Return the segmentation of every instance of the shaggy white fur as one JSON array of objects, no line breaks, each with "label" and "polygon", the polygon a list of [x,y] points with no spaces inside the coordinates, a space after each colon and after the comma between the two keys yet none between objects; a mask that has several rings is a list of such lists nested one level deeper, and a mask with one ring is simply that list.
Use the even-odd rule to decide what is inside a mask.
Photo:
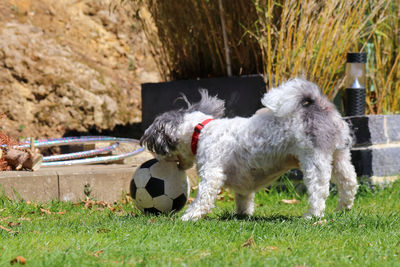
[{"label": "shaggy white fur", "polygon": [[206,215],[213,208],[217,195],[223,186],[233,189],[235,193],[236,209],[238,214],[252,215],[254,210],[254,195],[257,190],[264,188],[292,168],[300,168],[304,176],[304,182],[308,190],[310,207],[304,217],[323,216],[326,199],[329,193],[329,183],[333,174],[332,181],[338,185],[339,197],[338,209],[351,209],[358,188],[355,171],[350,159],[350,147],[352,142],[348,125],[342,118],[334,106],[321,92],[315,84],[300,78],[296,78],[270,90],[261,100],[266,109],[248,118],[219,118],[208,123],[201,131],[197,147],[197,155],[193,155],[191,149],[191,140],[194,127],[209,117],[222,117],[223,102],[215,97],[210,97],[205,91],[201,91],[202,100],[188,108],[160,115],[146,131],[141,140],[161,160],[176,160],[182,169],[190,168],[196,161],[201,180],[196,198],[189,206],[181,220],[196,220]]}]

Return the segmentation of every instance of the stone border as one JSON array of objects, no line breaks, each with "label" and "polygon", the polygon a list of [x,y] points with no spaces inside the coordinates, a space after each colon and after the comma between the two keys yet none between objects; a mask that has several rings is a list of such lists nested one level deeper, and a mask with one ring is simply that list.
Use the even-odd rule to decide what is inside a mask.
[{"label": "stone border", "polygon": [[119,165],[115,164],[113,165],[99,165],[72,167],[44,168],[36,172],[17,171],[3,172],[0,176],[0,185],[5,194],[12,199],[21,199],[33,201],[44,202],[54,200],[69,201],[76,202],[84,199],[88,196],[101,201],[112,202],[122,198],[124,192],[129,192],[129,185],[133,174],[137,167],[135,166]]},{"label": "stone border", "polygon": [[351,151],[352,155],[352,161],[356,169],[358,177],[367,177],[374,183],[381,181],[385,181],[385,177],[397,177],[400,173],[400,115],[368,115],[366,116],[357,116],[345,118],[350,124],[353,131],[355,144]]}]

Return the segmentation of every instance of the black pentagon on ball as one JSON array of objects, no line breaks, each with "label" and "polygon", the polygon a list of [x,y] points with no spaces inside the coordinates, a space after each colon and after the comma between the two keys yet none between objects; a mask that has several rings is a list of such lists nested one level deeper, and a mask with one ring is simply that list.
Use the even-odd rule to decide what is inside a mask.
[{"label": "black pentagon on ball", "polygon": [[137,198],[136,197],[137,186],[136,185],[134,181],[134,179],[132,179],[130,185],[130,194],[133,199]]},{"label": "black pentagon on ball", "polygon": [[151,208],[145,208],[143,209],[145,213],[149,213],[157,215],[161,214],[162,212],[157,209],[153,207]]},{"label": "black pentagon on ball", "polygon": [[172,209],[176,211],[178,211],[182,209],[186,203],[187,202],[187,198],[186,198],[185,194],[182,193],[182,194],[178,196],[178,197],[173,200],[173,204]]},{"label": "black pentagon on ball", "polygon": [[164,194],[164,180],[152,177],[151,177],[147,183],[145,187],[145,188],[152,198],[154,198],[160,196]]},{"label": "black pentagon on ball", "polygon": [[141,168],[149,168],[154,164],[158,162],[158,160],[156,159],[153,159],[149,160],[143,163],[140,167]]}]

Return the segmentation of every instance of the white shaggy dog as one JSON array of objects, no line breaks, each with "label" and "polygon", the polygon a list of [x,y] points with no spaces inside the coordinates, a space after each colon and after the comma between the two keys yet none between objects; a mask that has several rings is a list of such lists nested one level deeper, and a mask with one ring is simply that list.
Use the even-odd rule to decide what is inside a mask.
[{"label": "white shaggy dog", "polygon": [[[331,177],[338,187],[339,198],[338,209],[351,209],[358,186],[354,168],[350,160],[350,148],[352,141],[347,123],[343,120],[333,104],[323,95],[315,84],[300,78],[296,78],[287,82],[265,94],[261,101],[268,111],[258,113],[249,118],[221,118],[224,113],[224,102],[215,97],[209,97],[206,91],[200,91],[202,97],[200,102],[192,105],[188,103],[188,108],[167,112],[158,116],[142,137],[141,142],[161,160],[177,161],[182,169],[189,169],[195,161],[201,180],[196,198],[189,206],[181,220],[196,220],[206,215],[213,207],[218,193],[223,186],[233,189],[235,193],[236,209],[238,214],[252,215],[254,208],[254,196],[256,191],[268,185],[292,168],[300,168],[304,176],[304,182],[308,191],[310,208],[304,217],[323,216],[326,199],[329,193],[329,184]],[[195,126],[202,122],[207,125]]]}]

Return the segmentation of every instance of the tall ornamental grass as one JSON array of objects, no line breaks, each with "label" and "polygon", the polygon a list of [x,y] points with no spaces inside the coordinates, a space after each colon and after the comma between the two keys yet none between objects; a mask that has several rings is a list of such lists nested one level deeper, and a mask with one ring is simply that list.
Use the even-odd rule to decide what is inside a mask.
[{"label": "tall ornamental grass", "polygon": [[332,99],[344,85],[344,70],[347,52],[363,51],[364,47],[358,47],[358,40],[361,34],[366,37],[376,29],[368,24],[378,13],[386,10],[389,2],[385,0],[376,0],[374,6],[370,6],[368,0],[351,0],[347,1],[333,0],[322,1],[314,0],[305,0],[301,1],[293,0],[283,1],[261,0],[254,0],[258,16],[254,31],[249,30],[249,33],[257,39],[262,51],[264,67],[264,71],[274,87],[289,78],[301,75],[317,83],[328,96]]},{"label": "tall ornamental grass", "polygon": [[[222,17],[225,21],[233,75],[263,73],[269,87],[275,86],[288,79],[297,76],[302,76],[317,83],[331,100],[344,88],[346,56],[347,52],[368,52],[367,113],[400,113],[400,51],[399,2],[394,0],[328,0],[324,1],[314,0],[239,0],[233,1],[223,0],[224,8]],[[134,10],[134,18],[141,22],[160,72],[165,80],[225,76],[227,67],[221,20],[221,12],[217,0],[182,0],[166,1],[144,0],[123,0],[126,6]]]},{"label": "tall ornamental grass", "polygon": [[367,49],[368,54],[367,89],[368,92],[367,103],[368,112],[372,114],[395,113],[400,113],[400,1],[391,1],[385,16],[377,16],[368,21],[372,25],[377,25],[372,35],[369,39],[364,38],[360,41],[368,42]]},{"label": "tall ornamental grass", "polygon": [[[219,6],[217,0],[180,0],[168,1],[146,0],[125,1],[126,5],[135,10],[135,18],[141,22],[152,48],[152,52],[161,72],[162,77],[166,80],[178,79],[216,77],[226,75],[226,64]],[[261,52],[256,39],[249,36],[245,36],[246,30],[257,18],[255,7],[250,0],[236,0],[234,1],[224,1],[224,15],[233,75],[253,74],[262,72],[262,61]]]}]

